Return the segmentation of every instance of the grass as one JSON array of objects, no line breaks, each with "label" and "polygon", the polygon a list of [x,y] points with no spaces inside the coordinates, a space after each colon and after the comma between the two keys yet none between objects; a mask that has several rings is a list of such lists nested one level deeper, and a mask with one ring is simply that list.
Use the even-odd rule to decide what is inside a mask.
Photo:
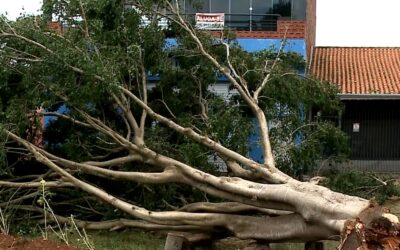
[{"label": "grass", "polygon": [[[130,229],[132,230],[127,230],[115,232],[103,231],[88,231],[89,239],[93,242],[95,250],[163,250],[165,242],[166,236],[161,236],[160,234],[156,234]],[[285,244],[273,244],[271,247],[272,250],[304,250],[304,244],[287,243]],[[390,207],[393,213],[400,217],[400,200],[389,200],[384,206]],[[81,241],[79,235],[75,232],[68,236],[71,245],[78,247],[84,248],[84,245]],[[325,241],[325,249],[330,250],[336,249],[338,242],[330,241]],[[237,248],[224,247],[226,248],[219,250],[237,250]],[[211,248],[206,247],[204,248],[196,248],[196,250],[206,250]],[[55,234],[49,238],[52,239],[56,239]]]},{"label": "grass", "polygon": [[[99,250],[155,250],[164,249],[165,237],[160,237],[147,232],[140,231],[134,230],[127,230],[120,232],[98,231],[88,231],[89,238],[90,238],[94,245],[94,249]],[[82,247],[82,243],[78,239],[80,237],[69,236],[71,240],[71,244],[75,246]]]},{"label": "grass", "polygon": [[[134,230],[126,230],[121,232],[95,231],[88,231],[89,237],[92,241],[96,250],[163,250],[166,236],[163,236],[146,232]],[[304,244],[300,243],[284,243],[280,244],[272,244],[272,250],[304,250]],[[325,249],[329,250],[332,249],[336,249],[338,242],[330,241],[325,241]],[[80,242],[76,240],[79,237],[69,236],[72,245],[80,247],[84,247]],[[197,247],[196,250],[203,250],[210,249],[209,247]],[[232,248],[226,247],[218,250],[229,250]],[[232,250],[239,250],[235,246]]]},{"label": "grass", "polygon": [[[95,250],[163,250],[165,242],[166,236],[135,230],[125,230],[123,231],[114,232],[104,231],[88,231],[89,238],[93,244]],[[304,250],[304,243],[280,243],[278,244],[271,244],[271,250]],[[69,244],[82,249],[86,249],[85,246],[80,237],[76,232],[68,233]],[[325,249],[330,250],[336,249],[338,242],[330,241],[325,241]],[[239,250],[244,249],[230,245],[226,245],[221,248],[214,250]],[[49,231],[49,239],[55,241],[61,241],[54,233],[50,232]],[[37,234],[29,235],[25,235],[24,238],[29,239],[41,237],[41,236]],[[197,247],[193,250],[207,250],[211,247]]]},{"label": "grass", "polygon": [[[88,237],[91,242],[93,242],[95,250],[163,250],[166,237],[165,235],[157,234],[131,229],[113,232],[105,231],[88,231]],[[304,244],[287,243],[283,244],[272,244],[271,249],[274,250],[304,250]],[[69,244],[84,249],[85,246],[81,238],[76,231],[72,230],[68,233]],[[384,206],[391,208],[393,213],[400,217],[400,201],[398,200],[388,200]],[[41,237],[40,233],[33,227],[27,227],[31,230],[23,230],[21,234],[25,239],[29,239]],[[336,249],[338,242],[330,241],[325,241],[325,249],[330,250]],[[223,248],[217,250],[241,250],[236,246],[226,246]],[[59,241],[59,240],[55,234],[49,231],[49,239]],[[199,247],[195,250],[205,250],[210,249],[210,247]]]},{"label": "grass", "polygon": [[[165,240],[166,236],[158,236],[151,233],[137,230],[130,230],[110,232],[108,231],[99,231],[87,231],[88,238],[93,244],[95,250],[155,250],[164,249]],[[82,249],[87,249],[81,237],[74,231],[70,231],[67,236],[69,245]],[[38,238],[42,238],[42,235],[37,231],[19,236],[23,238],[29,240]],[[54,232],[50,231],[48,233],[48,239],[52,241],[63,242]]]}]

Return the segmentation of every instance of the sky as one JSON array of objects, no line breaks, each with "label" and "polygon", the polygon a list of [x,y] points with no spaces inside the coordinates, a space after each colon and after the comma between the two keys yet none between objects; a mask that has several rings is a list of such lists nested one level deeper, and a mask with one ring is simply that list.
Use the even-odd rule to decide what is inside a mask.
[{"label": "sky", "polygon": [[5,14],[6,11],[8,15],[6,15],[8,19],[15,20],[21,13],[32,14],[37,14],[40,9],[42,4],[42,0],[0,0],[0,14]]},{"label": "sky", "polygon": [[380,47],[400,47],[400,34],[399,30],[400,20],[400,0],[317,0],[317,19],[316,46],[331,46]]},{"label": "sky", "polygon": [[[383,47],[400,47],[400,33],[397,28],[400,24],[400,0],[317,0],[317,23],[316,46],[355,46],[374,47],[378,46]],[[42,0],[0,0],[0,13],[8,12],[7,18],[14,20],[23,12],[28,14],[37,13],[41,6]]]}]

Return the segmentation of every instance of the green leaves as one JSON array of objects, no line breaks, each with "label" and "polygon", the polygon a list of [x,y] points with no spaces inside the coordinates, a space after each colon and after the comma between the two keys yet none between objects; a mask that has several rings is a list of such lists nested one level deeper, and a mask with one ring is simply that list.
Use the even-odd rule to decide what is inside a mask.
[{"label": "green leaves", "polygon": [[[79,110],[83,110],[122,136],[131,139],[135,126],[128,127],[121,104],[131,112],[134,119],[140,123],[143,110],[126,96],[122,96],[118,87],[123,86],[147,103],[156,112],[245,156],[249,154],[250,138],[255,132],[254,117],[247,105],[239,96],[221,95],[212,91],[210,87],[232,88],[228,80],[210,60],[200,53],[199,47],[188,32],[174,24],[171,31],[163,31],[157,25],[159,17],[152,13],[159,3],[154,1],[144,1],[144,9],[126,8],[122,1],[92,0],[84,1],[72,0],[68,1],[50,0],[43,5],[45,20],[54,17],[62,23],[63,31],[52,30],[32,17],[9,23],[0,20],[0,31],[8,34],[0,37],[0,62],[3,66],[0,70],[0,124],[9,124],[22,136],[30,125],[26,115],[41,106],[49,111],[63,111],[73,119],[84,120]],[[268,82],[259,95],[259,104],[270,122],[271,136],[278,165],[291,174],[310,168],[323,157],[337,158],[345,156],[346,138],[331,124],[321,119],[313,119],[314,114],[319,111],[325,114],[335,113],[341,108],[334,87],[299,76],[298,71],[304,68],[305,63],[300,55],[269,50],[253,53],[243,51],[234,41],[226,39],[230,47],[230,57],[226,56],[226,48],[219,39],[200,31],[195,31],[205,48],[228,72],[230,62],[243,78],[250,94],[254,93],[267,76]],[[80,126],[68,120],[58,119],[47,124],[45,131],[45,149],[55,154],[79,162],[97,159],[104,161],[128,155],[128,150],[115,150],[121,146],[106,133]],[[216,152],[147,117],[144,128],[145,145],[160,154],[164,154],[197,168],[217,174],[219,169]],[[148,195],[146,187],[129,186],[129,194],[146,194],[139,199],[153,207],[161,207],[159,193]],[[168,193],[168,200],[177,202],[175,191],[193,195],[193,189],[175,186],[171,188],[161,187],[162,192]],[[144,171],[154,170],[148,165],[141,163],[126,163],[110,168]],[[167,34],[175,34],[176,46],[169,47],[165,46]],[[78,172],[78,177],[103,185],[107,184],[96,178],[90,179]],[[192,200],[203,200],[201,193],[196,192]],[[142,16],[148,16],[148,22],[144,25]]]},{"label": "green leaves", "polygon": [[380,204],[387,200],[391,197],[400,195],[400,190],[394,179],[389,175],[377,175],[373,173],[363,172],[354,170],[350,171],[343,171],[333,170],[328,173],[328,177],[322,184],[328,187],[334,191],[343,193],[351,195],[359,196],[368,199],[372,199],[376,200]]}]

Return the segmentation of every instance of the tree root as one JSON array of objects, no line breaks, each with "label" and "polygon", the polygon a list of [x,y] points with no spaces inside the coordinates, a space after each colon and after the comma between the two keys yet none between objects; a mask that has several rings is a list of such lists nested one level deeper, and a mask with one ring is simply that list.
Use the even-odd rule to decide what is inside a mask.
[{"label": "tree root", "polygon": [[366,250],[378,249],[382,247],[386,250],[391,250],[400,249],[400,224],[397,218],[391,214],[387,214],[388,210],[377,206],[372,206],[364,211],[357,219],[347,221],[341,238],[341,242],[337,250],[355,249]]}]

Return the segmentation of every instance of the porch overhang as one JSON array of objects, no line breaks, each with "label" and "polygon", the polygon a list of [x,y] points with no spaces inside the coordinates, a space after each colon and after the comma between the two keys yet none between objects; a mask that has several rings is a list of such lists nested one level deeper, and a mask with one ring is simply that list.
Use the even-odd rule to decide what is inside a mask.
[{"label": "porch overhang", "polygon": [[340,101],[341,100],[400,100],[400,94],[339,94]]}]

